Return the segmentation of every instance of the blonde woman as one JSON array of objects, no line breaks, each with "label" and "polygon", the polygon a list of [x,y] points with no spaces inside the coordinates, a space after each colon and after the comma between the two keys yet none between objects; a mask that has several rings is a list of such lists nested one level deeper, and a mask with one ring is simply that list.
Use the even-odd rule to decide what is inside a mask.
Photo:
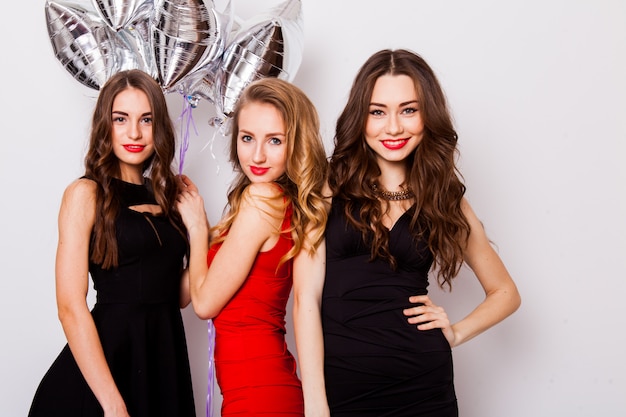
[{"label": "blonde woman", "polygon": [[[243,93],[234,112],[230,152],[231,160],[238,175],[229,191],[227,213],[217,226],[210,230],[202,200],[195,185],[185,177],[181,178],[186,189],[180,194],[178,207],[189,234],[191,248],[189,269],[192,304],[198,316],[204,319],[213,319],[216,331],[215,358],[217,380],[223,395],[222,416],[240,415],[253,416],[303,416],[305,403],[308,415],[313,415],[316,407],[324,408],[326,403],[322,371],[323,351],[320,314],[323,268],[311,269],[315,258],[324,255],[316,251],[322,240],[328,211],[321,195],[327,172],[327,161],[320,135],[316,109],[302,91],[290,83],[274,78],[266,78],[250,84]],[[296,373],[296,363],[285,342],[285,310],[293,283],[295,297],[294,308],[297,343],[304,389]]]}]

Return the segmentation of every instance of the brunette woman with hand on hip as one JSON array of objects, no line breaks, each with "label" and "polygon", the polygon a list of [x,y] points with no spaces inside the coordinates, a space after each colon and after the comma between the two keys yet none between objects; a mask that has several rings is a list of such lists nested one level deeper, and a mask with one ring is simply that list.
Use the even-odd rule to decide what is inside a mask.
[{"label": "brunette woman with hand on hip", "polygon": [[[458,415],[453,379],[451,348],[467,341],[503,320],[519,307],[520,297],[512,279],[490,243],[481,223],[464,196],[465,187],[458,178],[454,160],[457,140],[443,92],[432,70],[422,58],[407,50],[383,50],[370,57],[358,72],[345,107],[337,122],[334,151],[330,162],[329,185],[333,197],[326,232],[327,265],[322,304],[322,314],[325,348],[325,377],[328,400],[332,417],[405,416],[453,417]],[[441,286],[450,285],[464,262],[471,268],[485,292],[486,298],[461,321],[451,324],[443,307],[434,304],[427,294],[429,271],[433,270]]]}]

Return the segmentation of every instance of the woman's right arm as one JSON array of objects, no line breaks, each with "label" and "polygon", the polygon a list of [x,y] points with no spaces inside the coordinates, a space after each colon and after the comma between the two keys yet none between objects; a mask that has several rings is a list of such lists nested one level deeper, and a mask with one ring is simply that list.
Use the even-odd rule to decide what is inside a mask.
[{"label": "woman's right arm", "polygon": [[274,185],[267,183],[251,184],[245,191],[237,214],[220,249],[215,256],[209,269],[207,262],[207,253],[209,245],[209,229],[203,200],[193,182],[183,175],[182,180],[185,187],[178,197],[178,207],[188,232],[190,243],[189,280],[191,299],[194,310],[201,319],[211,319],[217,315],[244,283],[259,252],[277,242],[284,213],[269,202],[278,197],[282,196]]},{"label": "woman's right arm", "polygon": [[102,407],[106,417],[129,417],[124,401],[114,381],[107,363],[97,331],[86,301],[89,279],[88,269],[90,236],[95,220],[95,201],[96,185],[92,180],[80,179],[70,185],[64,193],[59,214],[58,223],[59,233],[55,267],[58,314],[71,351],[86,381]]}]

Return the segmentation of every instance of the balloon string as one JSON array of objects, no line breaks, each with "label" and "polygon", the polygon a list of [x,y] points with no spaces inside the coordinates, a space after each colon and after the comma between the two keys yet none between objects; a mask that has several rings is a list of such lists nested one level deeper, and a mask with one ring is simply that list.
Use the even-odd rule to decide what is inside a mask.
[{"label": "balloon string", "polygon": [[215,330],[213,322],[210,318],[208,321],[208,385],[206,407],[206,417],[213,417],[213,405],[214,383],[215,379],[214,358],[215,334]]},{"label": "balloon string", "polygon": [[[200,152],[204,152],[204,151],[208,146],[209,148],[210,154],[214,161],[217,161],[213,148],[214,147],[215,139],[217,135],[218,131],[214,129],[214,132],[211,138],[203,147]],[[216,169],[216,174],[219,174],[220,170],[220,167],[218,162]]]},{"label": "balloon string", "polygon": [[179,174],[182,174],[185,158],[189,145],[190,126],[192,126],[197,137],[198,133],[193,117],[193,110],[196,106],[191,101],[192,97],[184,96],[183,105],[183,109],[178,119],[181,129],[181,138],[179,164]]}]

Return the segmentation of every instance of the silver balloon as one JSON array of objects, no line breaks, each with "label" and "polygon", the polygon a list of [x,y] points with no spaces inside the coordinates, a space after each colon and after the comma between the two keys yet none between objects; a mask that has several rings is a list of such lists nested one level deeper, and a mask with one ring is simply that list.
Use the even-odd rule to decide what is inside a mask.
[{"label": "silver balloon", "polygon": [[54,52],[56,57],[70,74],[81,83],[86,86],[98,90],[107,81],[114,71],[116,59],[114,49],[114,42],[109,35],[108,26],[95,14],[79,6],[48,1],[45,8],[48,32]]},{"label": "silver balloon", "polygon": [[153,7],[153,0],[92,0],[92,3],[104,22],[115,31],[119,31],[126,26],[132,21],[137,19],[138,16],[148,15],[151,11]]},{"label": "silver balloon", "polygon": [[180,91],[189,96],[190,99],[199,99],[201,98],[206,100],[213,104],[216,104],[215,91],[215,80],[217,68],[220,62],[215,62],[206,65],[191,75],[187,77],[187,85],[181,86]]},{"label": "silver balloon", "polygon": [[222,49],[222,35],[212,0],[205,0],[211,6],[209,7],[201,0],[156,0],[151,30],[153,50],[160,84],[168,92],[173,90],[180,81],[189,74],[217,57]]},{"label": "silver balloon", "polygon": [[219,109],[225,118],[230,118],[242,92],[252,82],[263,77],[276,77],[290,81],[294,78],[302,59],[303,36],[301,6],[301,0],[287,0],[265,16],[257,17],[241,27],[224,53],[216,79],[216,85]]},{"label": "silver balloon", "polygon": [[214,56],[207,56],[204,63],[186,77],[179,89],[191,99],[205,99],[214,104],[217,102],[215,95],[215,80],[217,71],[220,64],[226,41],[228,35],[231,31],[234,24],[234,18],[232,1],[229,1],[223,12],[214,11],[217,19],[217,27],[220,33],[219,40]]},{"label": "silver balloon", "polygon": [[156,80],[158,76],[150,42],[150,18],[128,23],[124,28],[114,34],[114,39],[116,43],[116,70],[139,69],[149,74]]}]

